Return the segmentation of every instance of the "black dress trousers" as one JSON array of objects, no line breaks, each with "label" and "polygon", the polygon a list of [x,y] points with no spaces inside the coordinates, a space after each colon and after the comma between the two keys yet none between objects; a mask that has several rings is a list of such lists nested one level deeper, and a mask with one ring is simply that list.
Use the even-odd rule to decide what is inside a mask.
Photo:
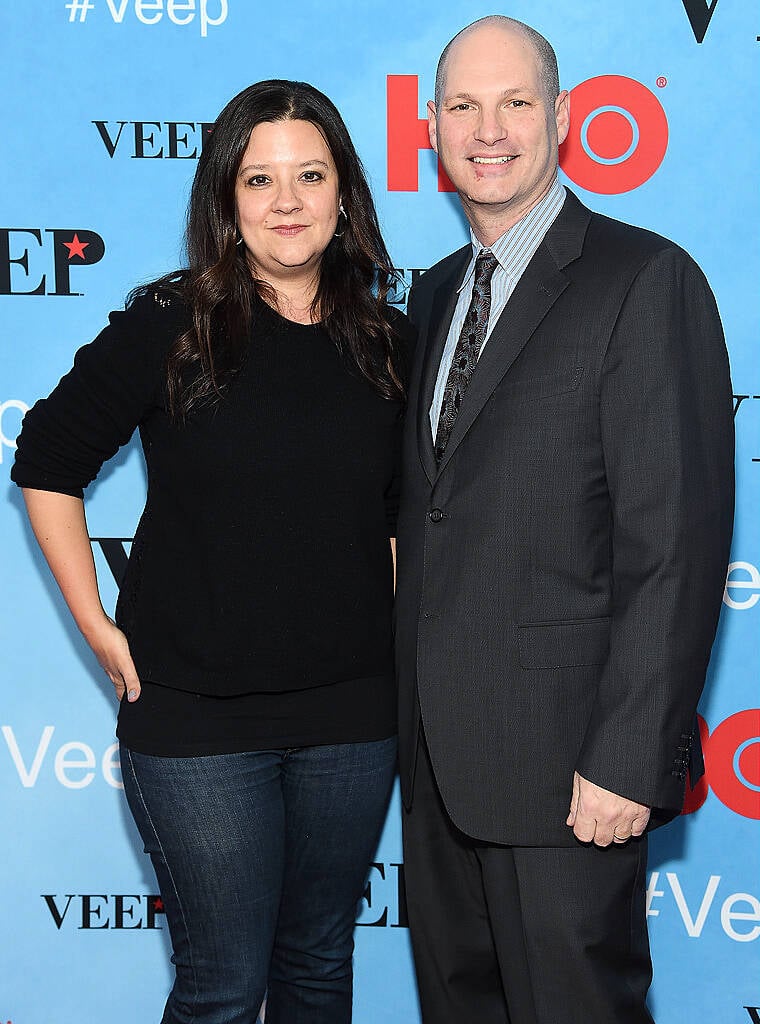
[{"label": "black dress trousers", "polygon": [[500,846],[475,841],[453,826],[440,797],[421,732],[411,810],[404,810],[404,846],[408,909],[423,1024],[653,1024],[645,1001],[652,974],[645,910],[646,837],[604,849],[578,843],[577,847],[559,848]]}]

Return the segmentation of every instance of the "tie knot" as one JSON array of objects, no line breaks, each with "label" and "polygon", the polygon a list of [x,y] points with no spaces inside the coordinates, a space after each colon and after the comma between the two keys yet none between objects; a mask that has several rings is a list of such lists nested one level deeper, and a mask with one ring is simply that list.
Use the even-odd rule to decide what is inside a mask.
[{"label": "tie knot", "polygon": [[488,284],[499,262],[490,250],[483,249],[476,258],[475,269],[475,285],[481,285]]}]

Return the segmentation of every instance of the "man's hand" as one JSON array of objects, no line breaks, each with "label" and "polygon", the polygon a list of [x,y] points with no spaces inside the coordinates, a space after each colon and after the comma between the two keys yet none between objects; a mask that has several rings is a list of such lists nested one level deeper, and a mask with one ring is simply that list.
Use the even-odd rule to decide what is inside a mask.
[{"label": "man's hand", "polygon": [[583,842],[594,842],[597,846],[606,847],[613,843],[620,844],[643,833],[650,817],[650,808],[646,806],[619,796],[588,781],[575,772],[570,810],[566,824],[572,828],[576,837]]}]

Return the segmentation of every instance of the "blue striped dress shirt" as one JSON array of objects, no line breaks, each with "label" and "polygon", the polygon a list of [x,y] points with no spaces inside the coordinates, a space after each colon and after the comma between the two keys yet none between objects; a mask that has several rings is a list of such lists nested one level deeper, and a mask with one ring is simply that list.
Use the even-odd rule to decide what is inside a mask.
[{"label": "blue striped dress shirt", "polygon": [[562,208],[565,197],[565,189],[556,178],[545,197],[529,211],[527,215],[504,233],[490,247],[484,247],[471,231],[472,257],[459,290],[459,295],[441,361],[429,414],[433,441],[435,439],[444,391],[456,345],[471,301],[476,258],[483,249],[489,248],[498,261],[491,280],[491,304],[486,338],[481,348],[482,352],[493,329],[517,284],[548,230]]}]

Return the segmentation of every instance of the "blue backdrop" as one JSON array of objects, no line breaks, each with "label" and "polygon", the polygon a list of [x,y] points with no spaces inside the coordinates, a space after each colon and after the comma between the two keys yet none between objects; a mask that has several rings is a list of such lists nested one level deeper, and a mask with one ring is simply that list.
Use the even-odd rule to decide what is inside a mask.
[{"label": "blue backdrop", "polygon": [[[74,627],[31,539],[16,490],[6,481],[23,412],[67,370],[75,348],[95,335],[132,286],[181,264],[183,214],[196,159],[210,124],[227,99],[249,83],[267,77],[303,78],[327,92],[342,111],[369,172],[389,249],[407,281],[463,242],[466,227],[427,144],[422,119],[438,54],[455,30],[494,9],[470,0],[445,7],[428,0],[380,6],[337,0],[289,7],[228,0],[8,0],[0,11],[2,124],[6,140],[0,208],[0,471],[2,475],[0,609],[0,761],[3,876],[0,885],[0,1021],[15,1024],[156,1021],[170,981],[167,934],[151,870],[125,810],[114,738],[113,692]],[[760,853],[760,716],[757,686],[757,641],[760,618],[760,553],[756,524],[760,493],[760,376],[756,359],[759,197],[754,183],[760,150],[756,121],[758,19],[751,0],[516,1],[505,12],[537,26],[557,47],[563,84],[573,90],[571,136],[562,153],[563,177],[591,207],[675,238],[700,261],[718,297],[732,361],[736,407],[738,490],[736,532],[719,635],[702,704],[708,768],[684,815],[652,841],[648,906],[656,975],[650,1002],[659,1024],[696,1019],[722,1024],[760,1019]],[[398,802],[394,801],[371,875],[357,935],[355,1018],[361,1024],[418,1021],[403,900]],[[134,440],[107,467],[87,494],[88,519],[106,608],[115,603],[116,579],[143,502],[145,479]]]}]

